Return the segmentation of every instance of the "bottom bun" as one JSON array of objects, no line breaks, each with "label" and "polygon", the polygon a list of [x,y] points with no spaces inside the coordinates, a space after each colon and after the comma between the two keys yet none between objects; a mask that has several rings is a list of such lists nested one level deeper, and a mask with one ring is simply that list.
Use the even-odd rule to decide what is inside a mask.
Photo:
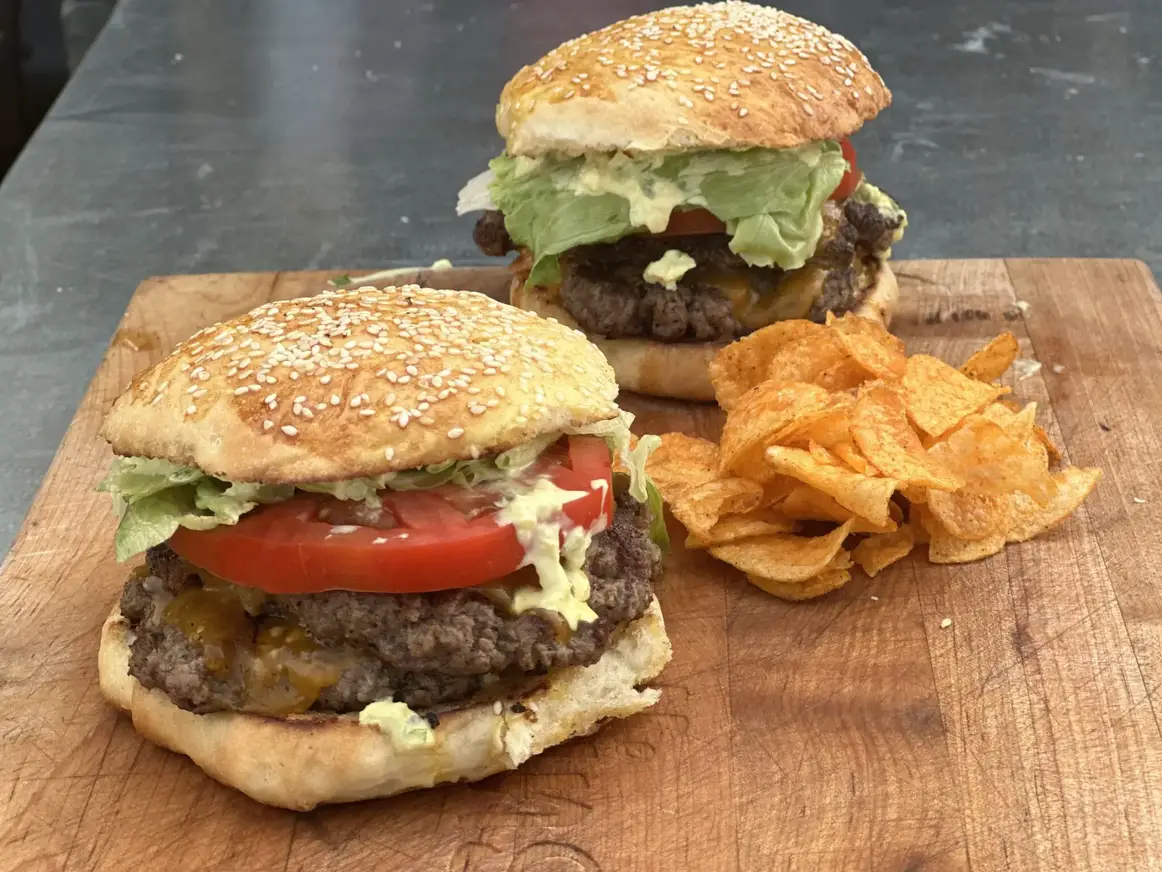
[{"label": "bottom bun", "polygon": [[[712,402],[716,398],[708,374],[708,364],[726,343],[696,342],[665,343],[641,338],[607,339],[590,335],[589,339],[600,348],[613,368],[619,385],[623,389],[653,396]],[[899,294],[896,278],[887,264],[883,263],[876,272],[875,279],[855,313],[888,326]],[[523,287],[520,278],[515,278],[510,292],[511,304],[547,318],[553,318],[569,327],[580,329],[574,318],[541,287]]]},{"label": "bottom bun", "polygon": [[130,628],[116,607],[104,624],[99,655],[99,676],[102,693],[113,704],[130,714],[135,728],[149,740],[188,757],[213,778],[266,804],[305,811],[318,805],[383,797],[444,782],[477,780],[516,767],[534,755],[571,738],[593,733],[606,719],[633,715],[657,702],[660,690],[636,688],[659,675],[672,654],[656,598],[641,617],[626,626],[601,658],[589,667],[568,667],[551,673],[543,687],[521,697],[441,714],[432,745],[399,751],[379,728],[360,724],[354,715],[303,714],[279,718],[229,712],[195,714],[177,707],[159,690],[147,690],[128,674]]}]

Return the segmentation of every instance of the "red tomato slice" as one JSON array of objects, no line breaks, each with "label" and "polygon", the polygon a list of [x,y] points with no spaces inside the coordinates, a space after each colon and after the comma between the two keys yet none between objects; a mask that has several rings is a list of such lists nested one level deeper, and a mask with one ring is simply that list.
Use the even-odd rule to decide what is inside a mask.
[{"label": "red tomato slice", "polygon": [[[481,585],[517,571],[525,555],[512,526],[498,524],[486,490],[448,487],[419,491],[384,491],[381,508],[396,525],[390,529],[338,524],[318,519],[321,507],[334,504],[333,498],[303,493],[286,502],[259,508],[243,517],[238,524],[199,532],[180,528],[168,542],[175,552],[192,564],[229,581],[273,593],[311,593],[334,589],[388,593],[425,592]],[[547,475],[559,488],[586,493],[564,506],[564,513],[572,524],[591,528],[602,516],[608,521],[612,515],[611,460],[607,445],[597,437],[568,437],[568,453],[548,451],[529,474]]]},{"label": "red tomato slice", "polygon": [[849,197],[858,186],[863,177],[862,172],[857,168],[856,153],[849,139],[845,137],[841,141],[842,154],[848,164],[848,169],[837,187],[829,197],[833,200],[843,200]]},{"label": "red tomato slice", "polygon": [[725,224],[707,210],[699,208],[688,210],[675,210],[671,212],[667,227],[656,236],[677,236],[715,234],[726,233]]}]

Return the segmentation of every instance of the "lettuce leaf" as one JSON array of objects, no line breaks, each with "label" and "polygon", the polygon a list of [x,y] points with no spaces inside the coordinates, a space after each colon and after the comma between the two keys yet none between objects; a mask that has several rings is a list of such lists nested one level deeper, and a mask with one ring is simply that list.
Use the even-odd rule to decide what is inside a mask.
[{"label": "lettuce leaf", "polygon": [[647,478],[646,483],[648,498],[648,505],[651,519],[650,528],[651,540],[662,550],[663,554],[668,553],[670,546],[670,541],[665,521],[663,501],[661,495],[651,480]]},{"label": "lettuce leaf", "polygon": [[579,245],[614,241],[637,230],[662,231],[674,209],[704,207],[726,223],[732,248],[751,265],[798,269],[813,254],[822,232],[821,205],[841,180],[847,166],[838,143],[825,140],[792,149],[715,150],[667,155],[594,154],[573,158],[536,158],[499,156],[489,164],[494,177],[488,190],[494,203],[503,213],[512,240],[534,253],[529,283],[548,285],[560,279],[557,255]]},{"label": "lettuce leaf", "polygon": [[[487,459],[455,461],[375,477],[329,482],[280,485],[229,481],[206,475],[198,469],[141,457],[118,457],[97,489],[111,494],[120,521],[115,539],[116,558],[121,562],[169,539],[179,526],[197,530],[236,524],[243,515],[258,506],[289,500],[297,490],[329,494],[340,500],[373,501],[379,489],[408,490],[427,489],[447,484],[470,487],[511,478],[535,462],[540,455],[560,438],[560,434],[548,434]],[[642,503],[648,499],[644,468],[649,453],[657,443],[657,437],[646,436],[631,450],[629,429],[634,417],[624,411],[619,417],[566,431],[569,435],[594,435],[602,437],[631,473],[631,493]]]}]

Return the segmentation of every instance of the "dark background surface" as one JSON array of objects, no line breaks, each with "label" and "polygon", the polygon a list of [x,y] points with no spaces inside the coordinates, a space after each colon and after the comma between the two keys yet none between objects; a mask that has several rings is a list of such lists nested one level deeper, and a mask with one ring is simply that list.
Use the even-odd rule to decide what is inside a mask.
[{"label": "dark background surface", "polygon": [[[498,91],[515,69],[571,36],[664,3],[555,0],[401,2],[280,0],[124,0],[0,189],[0,549],[6,549],[137,282],[150,274],[315,268],[372,268],[452,259],[455,264],[485,262],[471,244],[472,218],[454,216],[455,192],[502,147],[491,118]],[[1156,206],[1162,139],[1162,5],[1156,0],[1025,2],[986,0],[956,4],[927,0],[788,2],[784,6],[839,31],[860,45],[895,93],[894,105],[855,138],[864,172],[909,209],[911,225],[897,257],[1131,256],[1162,267],[1162,227]]]}]

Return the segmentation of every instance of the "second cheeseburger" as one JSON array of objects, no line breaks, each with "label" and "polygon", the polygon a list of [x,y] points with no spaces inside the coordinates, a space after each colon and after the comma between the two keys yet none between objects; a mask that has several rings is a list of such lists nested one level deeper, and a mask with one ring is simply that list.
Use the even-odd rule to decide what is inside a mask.
[{"label": "second cheeseburger", "polygon": [[665,536],[657,498],[643,471],[653,436],[631,445],[629,417],[616,407],[614,374],[597,349],[575,331],[477,294],[407,287],[367,288],[275,303],[197,333],[133,382],[106,419],[104,433],[118,457],[102,487],[113,495],[121,516],[115,547],[121,561],[144,552],[104,630],[100,656],[101,689],[149,739],[187,755],[214,777],[265,802],[299,809],[493,774],[605,721],[647,708],[659,692],[641,687],[660,672],[671,652],[652,586]]},{"label": "second cheeseburger", "polygon": [[513,304],[578,325],[604,350],[624,388],[662,396],[712,400],[706,365],[720,346],[772,322],[853,312],[887,322],[898,293],[886,259],[906,224],[906,215],[890,197],[863,179],[848,137],[890,103],[890,92],[859,50],[841,36],[788,13],[747,3],[729,2],[668,9],[631,18],[566,43],[516,74],[502,91],[495,119],[507,148],[461,192],[458,212],[486,210],[473,233],[478,246],[493,256],[515,250]]}]

